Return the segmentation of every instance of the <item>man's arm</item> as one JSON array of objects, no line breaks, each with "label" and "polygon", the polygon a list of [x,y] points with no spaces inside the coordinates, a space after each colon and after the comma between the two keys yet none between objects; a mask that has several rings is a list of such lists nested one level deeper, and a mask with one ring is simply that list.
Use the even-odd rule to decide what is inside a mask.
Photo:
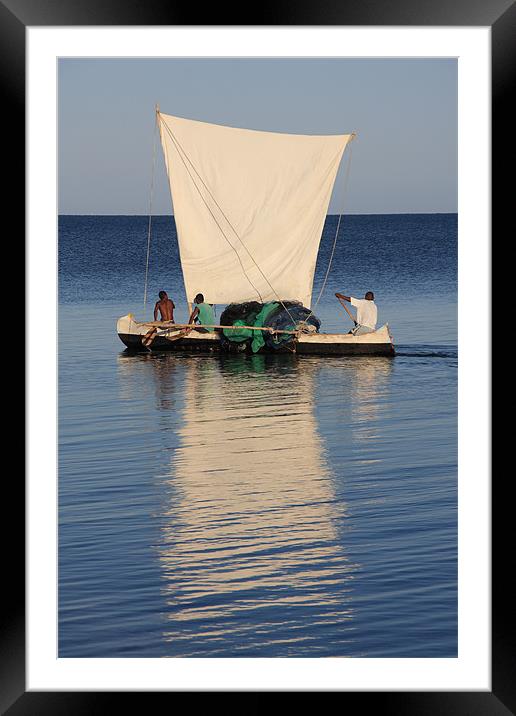
[{"label": "man's arm", "polygon": [[156,322],[157,318],[158,308],[159,303],[158,301],[155,305],[154,312],[154,319]]},{"label": "man's arm", "polygon": [[350,317],[353,321],[356,327],[356,325],[358,325],[357,321],[345,304],[344,301],[351,302],[351,297],[349,297],[339,293],[336,293],[335,295]]},{"label": "man's arm", "polygon": [[189,319],[188,323],[191,324],[192,324],[198,315],[199,314],[199,310],[197,306],[192,312]]}]

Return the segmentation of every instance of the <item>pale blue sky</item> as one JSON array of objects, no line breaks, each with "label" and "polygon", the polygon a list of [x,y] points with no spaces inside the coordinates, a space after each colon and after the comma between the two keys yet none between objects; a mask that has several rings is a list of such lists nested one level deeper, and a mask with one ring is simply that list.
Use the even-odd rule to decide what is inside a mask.
[{"label": "pale blue sky", "polygon": [[[121,59],[65,59],[59,60],[59,213],[66,214],[148,214],[155,104],[165,113],[204,121],[254,129],[311,134],[331,134],[356,132],[348,190],[343,198],[344,160],[341,166],[328,213],[347,213],[457,212],[457,61],[450,59]],[[171,214],[171,202],[161,149],[158,144],[153,214]]]}]

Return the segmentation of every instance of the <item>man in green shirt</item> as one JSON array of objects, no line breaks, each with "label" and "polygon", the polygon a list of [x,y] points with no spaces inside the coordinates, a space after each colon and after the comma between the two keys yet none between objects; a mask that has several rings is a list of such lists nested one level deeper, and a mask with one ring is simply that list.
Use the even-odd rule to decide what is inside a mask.
[{"label": "man in green shirt", "polygon": [[[202,326],[209,326],[215,324],[213,309],[212,305],[204,302],[204,296],[201,294],[197,294],[194,300],[195,307],[190,316],[188,323],[191,324],[197,321]],[[196,330],[203,332],[214,332],[214,328],[197,328]]]}]

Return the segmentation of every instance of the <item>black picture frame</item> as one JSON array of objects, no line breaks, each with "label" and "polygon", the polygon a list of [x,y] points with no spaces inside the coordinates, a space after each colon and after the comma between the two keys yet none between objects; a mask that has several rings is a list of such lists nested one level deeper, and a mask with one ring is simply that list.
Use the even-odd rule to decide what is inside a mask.
[{"label": "black picture frame", "polygon": [[[516,84],[516,3],[512,0],[489,0],[479,3],[451,0],[390,0],[364,0],[352,3],[319,1],[315,2],[262,4],[253,17],[240,19],[232,6],[202,6],[203,25],[298,25],[483,26],[492,28],[492,143],[493,171],[492,190],[493,234],[510,225],[509,217],[515,182],[504,179],[503,165],[514,155],[514,128],[511,95]],[[0,46],[3,50],[3,60],[0,64],[0,82],[4,91],[3,136],[9,138],[3,148],[4,168],[9,166],[9,179],[4,186],[5,206],[12,207],[18,217],[25,215],[24,128],[25,96],[25,30],[27,26],[134,25],[196,25],[199,11],[186,4],[131,0],[67,0],[0,0]],[[516,713],[516,664],[512,616],[515,593],[510,581],[512,561],[506,547],[511,544],[511,501],[508,494],[510,476],[504,472],[492,485],[492,692],[344,692],[344,707],[354,704],[361,710],[372,709],[382,714],[501,715]],[[10,557],[9,567],[5,567],[0,652],[0,710],[12,716],[27,714],[84,714],[110,712],[121,707],[120,699],[130,698],[132,707],[150,710],[149,698],[172,696],[167,692],[25,692],[25,494],[23,480],[9,480],[4,498],[11,517],[4,546]],[[487,287],[481,287],[484,301]],[[18,389],[15,400],[22,400]],[[491,329],[496,332],[496,318]]]}]

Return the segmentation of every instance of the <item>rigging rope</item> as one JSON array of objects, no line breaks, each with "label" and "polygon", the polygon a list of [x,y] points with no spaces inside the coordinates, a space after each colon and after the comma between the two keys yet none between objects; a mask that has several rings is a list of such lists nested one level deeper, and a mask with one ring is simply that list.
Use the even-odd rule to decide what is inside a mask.
[{"label": "rigging rope", "polygon": [[151,236],[152,212],[153,197],[155,168],[156,152],[156,144],[158,121],[158,111],[156,107],[156,119],[154,131],[153,150],[152,170],[151,175],[151,183],[149,205],[149,215],[148,228],[147,245],[146,266],[145,277],[144,292],[143,313],[145,317],[147,298],[148,277],[149,267],[150,248]]},{"label": "rigging rope", "polygon": [[[204,198],[191,173],[185,161],[186,158],[196,173],[198,174],[195,168],[189,159],[186,153],[182,147],[171,132],[168,126],[162,119],[161,121],[175,146],[188,174],[192,180],[192,182],[202,200],[226,241],[235,253],[241,266],[243,272],[251,286],[256,292],[262,303],[263,303],[263,299],[259,291],[249,277],[246,271],[238,252],[229,239]],[[218,205],[214,198],[214,203]],[[202,183],[202,178],[199,177]],[[219,208],[224,216],[220,207]],[[211,194],[207,188],[207,191]]]},{"label": "rigging rope", "polygon": [[207,203],[184,161],[183,154],[202,184],[239,241],[274,294],[279,302],[295,324],[295,320],[285,304],[259,266],[227,216],[202,178],[179,141],[173,134],[164,120],[161,120],[175,147],[180,149],[179,155],[203,202],[226,240],[236,253],[243,271],[247,279],[257,293],[262,303],[263,301],[261,294],[251,281],[243,265],[239,255],[235,248],[226,235]]},{"label": "rigging rope", "polygon": [[334,255],[338,237],[344,205],[344,199],[346,195],[351,163],[352,151],[351,141],[354,139],[355,135],[354,131],[351,136],[350,145],[343,189],[343,199],[342,210],[339,216],[331,253],[327,270],[317,299],[311,312],[305,321],[312,315],[317,306],[325,288],[330,271]]}]

